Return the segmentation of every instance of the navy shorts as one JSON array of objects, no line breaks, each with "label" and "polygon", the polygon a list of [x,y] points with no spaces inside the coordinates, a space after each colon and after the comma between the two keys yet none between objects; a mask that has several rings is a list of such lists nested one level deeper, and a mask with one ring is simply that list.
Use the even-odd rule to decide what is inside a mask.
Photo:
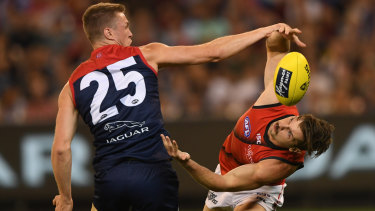
[{"label": "navy shorts", "polygon": [[107,170],[99,171],[95,174],[95,193],[93,202],[98,211],[125,211],[129,210],[136,211],[178,211],[178,188],[179,184],[175,170],[172,167],[170,161],[155,163],[147,163],[139,161],[125,161]]}]

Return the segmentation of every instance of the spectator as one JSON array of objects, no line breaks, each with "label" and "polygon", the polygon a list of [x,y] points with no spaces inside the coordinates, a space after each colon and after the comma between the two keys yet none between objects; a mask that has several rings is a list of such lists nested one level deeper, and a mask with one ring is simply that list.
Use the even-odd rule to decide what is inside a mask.
[{"label": "spectator", "polygon": [[[309,46],[301,51],[308,58],[312,71],[312,83],[305,97],[299,105],[299,110],[319,115],[362,115],[367,112],[375,112],[375,96],[373,79],[375,78],[375,8],[371,0],[322,1],[324,0],[290,1],[227,1],[223,0],[203,1],[143,1],[131,0],[126,2],[132,8],[137,8],[129,17],[136,27],[131,29],[139,34],[133,44],[139,45],[153,41],[160,41],[172,45],[180,44],[185,45],[200,43],[220,35],[233,34],[278,22],[286,22],[303,30],[302,38]],[[56,96],[73,69],[81,62],[87,59],[91,49],[83,34],[80,17],[86,7],[99,1],[49,1],[43,0],[11,1],[0,2],[0,91],[0,124],[27,123],[30,119],[23,110],[37,101],[53,107],[49,102]],[[261,89],[262,79],[256,74],[248,76],[249,72],[263,71],[262,62],[266,60],[262,53],[263,47],[262,43],[250,50],[246,50],[239,55],[217,65],[185,67],[190,71],[167,71],[160,79],[161,99],[166,121],[179,120],[187,117],[195,119],[204,118],[220,118],[233,119],[243,112],[247,105],[254,101],[253,96]],[[46,82],[44,97],[29,95],[29,72],[45,73],[47,78],[31,80]],[[36,120],[50,124],[54,122],[46,114]],[[245,89],[254,92],[232,92],[233,86],[237,90]],[[18,115],[12,115],[10,111],[23,111]],[[248,66],[253,67],[251,71],[246,70]]]}]

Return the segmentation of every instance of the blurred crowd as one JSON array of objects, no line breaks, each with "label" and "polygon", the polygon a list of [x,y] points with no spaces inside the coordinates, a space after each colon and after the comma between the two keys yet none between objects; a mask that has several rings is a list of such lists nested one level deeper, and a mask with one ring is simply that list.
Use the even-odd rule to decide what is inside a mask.
[{"label": "blurred crowd", "polygon": [[[170,45],[190,45],[209,41],[220,36],[239,33],[281,22],[287,23],[302,30],[301,38],[309,47],[302,49],[292,45],[292,50],[302,52],[308,59],[312,72],[310,87],[304,98],[298,105],[301,113],[312,113],[319,116],[334,115],[363,115],[375,112],[375,4],[370,0],[173,0],[128,0],[124,1],[109,1],[125,3],[133,34],[133,45],[137,46],[153,42],[160,42]],[[59,92],[75,68],[90,56],[92,49],[83,32],[81,18],[82,14],[89,5],[101,1],[79,0],[0,0],[0,124],[50,124],[54,122],[57,110],[57,99]],[[212,119],[225,119],[234,120],[253,104],[263,88],[263,72],[266,59],[264,40],[236,55],[218,63],[189,66],[181,66],[163,69],[159,73],[160,95],[165,121]]]}]

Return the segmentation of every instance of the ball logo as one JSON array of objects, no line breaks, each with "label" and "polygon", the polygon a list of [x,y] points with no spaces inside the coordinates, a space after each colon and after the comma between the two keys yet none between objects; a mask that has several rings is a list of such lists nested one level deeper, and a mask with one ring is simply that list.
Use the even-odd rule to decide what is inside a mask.
[{"label": "ball logo", "polygon": [[306,90],[308,86],[308,82],[306,82],[300,86],[300,88],[303,92],[304,91]]},{"label": "ball logo", "polygon": [[280,67],[280,69],[279,69],[276,81],[276,90],[275,90],[278,95],[282,97],[287,98],[289,97],[289,86],[292,75],[292,72]]},{"label": "ball logo", "polygon": [[245,137],[249,137],[251,132],[251,128],[250,124],[249,117],[246,117],[244,121],[244,135]]},{"label": "ball logo", "polygon": [[306,64],[304,68],[305,68],[308,78],[309,81],[310,79],[310,70],[308,64]]}]

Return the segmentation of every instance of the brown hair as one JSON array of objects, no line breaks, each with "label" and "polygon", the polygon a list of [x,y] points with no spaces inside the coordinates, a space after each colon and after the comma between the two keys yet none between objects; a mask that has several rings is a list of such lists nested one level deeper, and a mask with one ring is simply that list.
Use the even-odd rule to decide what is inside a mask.
[{"label": "brown hair", "polygon": [[118,12],[125,13],[125,6],[121,4],[109,3],[98,3],[91,6],[87,8],[82,17],[83,27],[86,35],[89,40],[92,44],[99,39],[101,39],[103,35],[103,31],[105,27],[109,26],[110,27],[114,27],[111,25],[115,16],[114,15]]},{"label": "brown hair", "polygon": [[276,31],[273,31],[270,36],[266,39],[266,43],[267,51],[272,52],[279,52],[283,53],[291,51],[290,50],[290,42],[288,39],[284,38],[282,34]]},{"label": "brown hair", "polygon": [[314,157],[317,157],[326,151],[329,147],[332,142],[332,134],[334,130],[334,126],[326,121],[321,119],[317,118],[310,114],[306,114],[299,117],[301,117],[303,121],[299,125],[302,131],[304,137],[304,141],[297,145],[296,147],[302,150],[306,150],[309,156],[314,155]]}]

